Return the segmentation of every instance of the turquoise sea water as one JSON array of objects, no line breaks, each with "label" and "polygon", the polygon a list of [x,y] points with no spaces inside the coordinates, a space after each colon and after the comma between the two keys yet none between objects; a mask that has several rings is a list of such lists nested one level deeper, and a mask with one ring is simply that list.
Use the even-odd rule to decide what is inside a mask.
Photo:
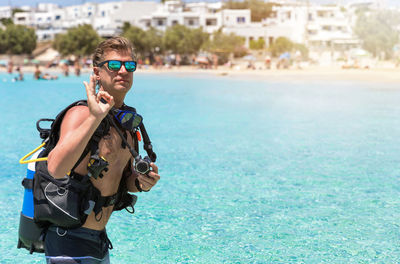
[{"label": "turquoise sea water", "polygon": [[[158,164],[162,178],[152,192],[140,194],[134,216],[124,212],[114,213],[108,225],[109,236],[115,248],[111,252],[111,263],[400,263],[400,189],[398,181],[400,173],[400,86],[392,84],[373,84],[332,81],[294,82],[265,82],[209,76],[195,77],[149,74],[135,74],[134,90],[128,96],[126,102],[136,107],[142,115],[158,156]],[[82,82],[89,76],[61,78],[56,81],[34,81],[28,73],[24,82],[12,82],[8,74],[0,74],[1,105],[0,166],[0,244],[0,263],[43,263],[43,254],[29,255],[27,251],[16,249],[19,215],[22,205],[23,188],[20,183],[26,173],[26,166],[17,164],[21,157],[40,143],[35,123],[38,118],[51,117],[72,101],[86,97]]]}]

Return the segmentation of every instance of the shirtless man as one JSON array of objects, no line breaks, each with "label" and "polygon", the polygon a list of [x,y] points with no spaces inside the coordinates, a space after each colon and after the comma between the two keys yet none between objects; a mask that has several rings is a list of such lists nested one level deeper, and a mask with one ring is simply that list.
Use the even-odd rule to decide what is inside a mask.
[{"label": "shirtless man", "polygon": [[[135,57],[131,43],[123,37],[114,37],[99,44],[93,56],[93,74],[90,78],[90,83],[84,82],[86,90],[88,106],[76,106],[68,110],[61,124],[60,137],[56,147],[48,154],[48,171],[55,178],[63,178],[71,169],[79,159],[90,139],[98,126],[112,108],[121,108],[125,98],[133,83],[133,70],[127,71],[127,66],[123,62],[119,70],[112,70],[108,64],[111,59],[124,62],[134,61]],[[105,228],[113,210],[113,206],[102,207],[102,216],[100,220],[95,215],[93,211],[81,228],[61,231],[50,228],[46,234],[45,245],[47,263],[109,263],[108,248],[112,248],[111,244],[106,235]],[[103,137],[99,143],[99,154],[108,160],[108,171],[103,173],[104,177],[95,179],[91,177],[92,184],[100,191],[102,196],[109,196],[117,193],[121,179],[127,168],[132,168],[128,164],[132,162],[132,157],[128,149],[122,147],[122,139],[112,125],[109,134]],[[160,178],[157,166],[151,162],[151,170],[147,175],[139,174],[134,171],[130,171],[126,181],[129,192],[147,191],[151,189]],[[77,167],[73,170],[82,175],[88,174],[87,166],[90,156],[90,152]],[[134,141],[130,133],[126,133],[128,142],[133,147]],[[139,183],[139,191],[135,183],[136,178]],[[97,94],[95,88],[98,82],[99,90]]]}]

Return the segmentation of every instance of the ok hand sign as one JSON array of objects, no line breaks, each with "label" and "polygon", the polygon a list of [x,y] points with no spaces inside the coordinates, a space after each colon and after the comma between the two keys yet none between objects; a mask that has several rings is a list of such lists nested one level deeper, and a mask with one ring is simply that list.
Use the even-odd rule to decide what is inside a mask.
[{"label": "ok hand sign", "polygon": [[85,86],[86,89],[88,106],[91,114],[99,118],[104,118],[112,107],[113,107],[115,103],[114,100],[113,96],[111,96],[108,92],[104,91],[100,91],[96,94],[95,88],[96,86],[96,79],[94,75],[91,75],[89,84],[85,81],[83,82]]}]

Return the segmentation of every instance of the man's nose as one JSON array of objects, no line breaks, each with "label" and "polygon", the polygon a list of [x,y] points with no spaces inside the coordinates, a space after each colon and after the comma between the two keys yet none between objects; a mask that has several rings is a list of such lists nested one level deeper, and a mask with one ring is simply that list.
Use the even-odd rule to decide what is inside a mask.
[{"label": "man's nose", "polygon": [[122,64],[120,69],[119,69],[118,73],[127,73],[128,72],[125,67],[125,64]]}]

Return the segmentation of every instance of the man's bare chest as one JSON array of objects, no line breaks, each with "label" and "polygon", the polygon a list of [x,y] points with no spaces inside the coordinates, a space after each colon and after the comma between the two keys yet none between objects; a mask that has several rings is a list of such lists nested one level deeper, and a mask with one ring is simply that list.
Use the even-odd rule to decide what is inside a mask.
[{"label": "man's bare chest", "polygon": [[[111,127],[109,133],[102,138],[99,143],[99,154],[106,159],[110,166],[121,165],[125,166],[131,157],[131,155],[127,147],[123,143],[122,139],[116,131],[115,128]],[[134,146],[133,138],[129,132],[126,132],[125,135],[128,142],[131,146]]]}]

